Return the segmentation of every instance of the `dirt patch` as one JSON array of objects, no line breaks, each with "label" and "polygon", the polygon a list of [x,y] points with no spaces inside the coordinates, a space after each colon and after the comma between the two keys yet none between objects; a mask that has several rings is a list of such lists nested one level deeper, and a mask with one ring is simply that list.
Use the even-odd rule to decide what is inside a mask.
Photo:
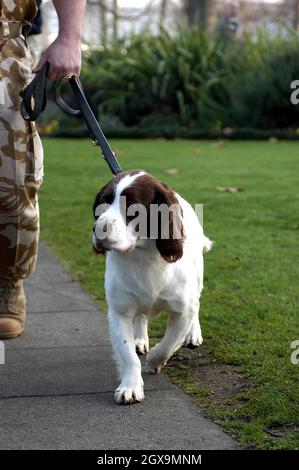
[{"label": "dirt patch", "polygon": [[233,366],[211,364],[200,367],[195,376],[195,379],[200,383],[209,387],[211,391],[211,398],[216,401],[223,400],[233,397],[237,397],[248,390],[249,386],[246,380],[238,375],[234,370]]},{"label": "dirt patch", "polygon": [[295,426],[274,426],[276,427],[267,428],[266,427],[265,432],[271,436],[272,438],[279,439],[285,438],[289,436],[290,434],[294,434],[294,436],[296,436],[298,442],[299,434],[299,428]]},{"label": "dirt patch", "polygon": [[194,350],[183,348],[169,361],[169,365],[174,371],[177,370],[178,375],[182,375],[191,378],[194,383],[201,387],[206,387],[209,392],[209,401],[215,403],[229,400],[234,408],[241,406],[243,402],[242,395],[254,385],[248,379],[237,373],[236,366],[230,365],[217,364],[206,349],[203,346],[198,349]]}]

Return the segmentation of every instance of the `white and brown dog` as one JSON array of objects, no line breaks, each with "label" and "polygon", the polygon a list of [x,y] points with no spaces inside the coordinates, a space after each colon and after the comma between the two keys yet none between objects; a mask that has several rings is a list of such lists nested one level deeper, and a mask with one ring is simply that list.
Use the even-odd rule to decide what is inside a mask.
[{"label": "white and brown dog", "polygon": [[[93,206],[95,219],[93,238],[94,249],[98,254],[107,251],[105,282],[106,297],[109,309],[108,316],[112,344],[119,369],[121,382],[115,392],[115,401],[126,404],[143,401],[144,397],[144,390],[141,372],[141,364],[137,354],[147,354],[147,367],[150,372],[158,373],[175,351],[184,344],[190,347],[197,347],[203,342],[199,320],[199,300],[203,286],[203,253],[211,248],[212,242],[204,235],[202,227],[191,205],[168,186],[143,171],[139,170],[120,173],[104,186],[97,195]],[[148,318],[164,310],[169,312],[169,320],[165,335],[161,342],[149,351]],[[163,214],[162,207],[167,209]]]}]

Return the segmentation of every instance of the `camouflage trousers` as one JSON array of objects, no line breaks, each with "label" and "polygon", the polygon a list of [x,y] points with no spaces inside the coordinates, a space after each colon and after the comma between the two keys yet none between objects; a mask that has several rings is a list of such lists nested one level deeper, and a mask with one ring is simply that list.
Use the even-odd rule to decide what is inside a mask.
[{"label": "camouflage trousers", "polygon": [[16,21],[12,29],[8,23],[0,37],[0,279],[15,280],[26,278],[34,269],[36,261],[39,233],[39,216],[37,191],[41,184],[43,175],[43,151],[41,142],[34,123],[24,121],[20,112],[21,101],[19,93],[31,79],[31,57],[25,39],[20,34],[20,29]]}]

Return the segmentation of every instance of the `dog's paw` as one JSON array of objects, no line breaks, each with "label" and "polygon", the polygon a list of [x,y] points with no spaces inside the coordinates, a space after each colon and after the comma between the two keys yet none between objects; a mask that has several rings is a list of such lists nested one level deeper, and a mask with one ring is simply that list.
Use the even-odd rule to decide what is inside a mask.
[{"label": "dog's paw", "polygon": [[120,385],[116,390],[114,396],[116,402],[120,404],[132,404],[136,403],[141,402],[144,400],[144,394],[143,385],[137,386],[128,387]]},{"label": "dog's paw", "polygon": [[167,361],[168,360],[161,360],[161,359],[156,353],[155,348],[153,348],[149,353],[147,357],[146,364],[146,368],[149,373],[154,374],[159,374],[164,366],[166,365]]},{"label": "dog's paw", "polygon": [[145,355],[148,353],[149,349],[149,343],[148,339],[139,338],[135,338],[135,345],[136,353],[139,355]]},{"label": "dog's paw", "polygon": [[192,328],[188,334],[185,339],[184,346],[190,349],[194,349],[199,347],[202,344],[203,340],[200,328],[196,327],[192,327]]}]

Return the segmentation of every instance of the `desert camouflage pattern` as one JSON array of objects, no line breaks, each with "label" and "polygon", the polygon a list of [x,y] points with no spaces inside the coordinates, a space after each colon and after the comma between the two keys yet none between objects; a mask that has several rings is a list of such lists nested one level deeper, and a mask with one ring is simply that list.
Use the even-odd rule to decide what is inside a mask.
[{"label": "desert camouflage pattern", "polygon": [[34,18],[37,9],[35,0],[0,0],[0,17],[10,20],[25,21],[30,21]]},{"label": "desert camouflage pattern", "polygon": [[[34,17],[36,9],[34,0],[0,0],[0,279],[15,280],[24,279],[33,271],[36,262],[39,231],[39,216],[37,196],[37,191],[41,184],[43,175],[43,152],[41,142],[36,130],[34,123],[24,121],[20,112],[21,99],[19,93],[31,79],[31,57],[24,37],[20,34],[23,22],[28,22]],[[22,24],[13,23],[21,20]]]}]

